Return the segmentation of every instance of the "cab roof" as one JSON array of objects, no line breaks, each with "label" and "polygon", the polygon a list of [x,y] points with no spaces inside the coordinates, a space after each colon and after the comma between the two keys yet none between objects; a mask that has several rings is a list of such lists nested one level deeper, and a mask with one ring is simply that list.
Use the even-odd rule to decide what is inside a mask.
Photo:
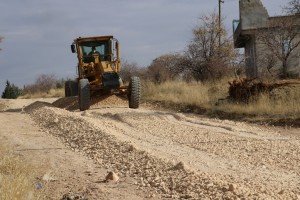
[{"label": "cab roof", "polygon": [[97,41],[101,40],[106,41],[114,38],[112,37],[114,36],[96,36],[92,37],[79,37],[74,40],[75,43],[78,43],[88,41]]}]

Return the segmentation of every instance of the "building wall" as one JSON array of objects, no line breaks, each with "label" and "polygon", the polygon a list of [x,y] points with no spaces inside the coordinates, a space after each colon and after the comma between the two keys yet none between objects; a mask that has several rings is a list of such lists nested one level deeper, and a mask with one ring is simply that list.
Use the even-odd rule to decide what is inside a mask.
[{"label": "building wall", "polygon": [[245,44],[245,56],[246,72],[246,76],[249,77],[255,77],[257,76],[256,59],[256,54],[255,37],[250,35]]},{"label": "building wall", "polygon": [[266,9],[260,0],[240,0],[240,4],[239,2],[240,8],[240,18],[241,26],[242,30],[251,29],[265,26],[266,22],[267,23],[269,16],[269,15]]},{"label": "building wall", "polygon": [[[300,46],[298,46],[298,47],[291,55],[288,61],[288,71],[291,72],[293,73],[291,74],[298,74],[298,77],[300,77]],[[297,40],[300,41],[300,34]]]},{"label": "building wall", "polygon": [[257,60],[257,66],[258,72],[257,77],[262,78],[270,78],[275,77],[281,72],[281,68],[282,64],[281,63],[278,59],[270,50],[267,46],[258,39],[258,36],[257,39],[256,44],[256,48],[257,56],[256,54]]},{"label": "building wall", "polygon": [[[235,40],[241,38],[244,43],[246,64],[246,73],[247,77],[258,77],[263,78],[274,77],[282,72],[282,63],[270,50],[266,45],[260,42],[257,34],[257,30],[266,30],[270,23],[277,20],[282,18],[281,16],[277,17],[269,17],[268,13],[266,9],[262,4],[261,0],[240,0],[240,24],[241,26],[240,33]],[[288,71],[292,74],[300,76],[300,46],[293,51],[288,60]],[[300,15],[297,15],[291,18],[291,20],[295,20],[298,24],[300,30]],[[300,34],[299,37],[294,40],[296,41],[300,41]],[[283,46],[278,45],[280,52]],[[291,17],[289,16],[282,16],[285,17]]]},{"label": "building wall", "polygon": [[[259,33],[255,33],[257,34],[256,38],[255,47],[256,57],[255,55],[256,61],[255,66],[253,66],[257,71],[257,77],[262,78],[267,78],[274,77],[274,78],[281,74],[282,74],[283,64],[281,60],[273,53],[267,45],[260,41],[258,34]],[[287,63],[288,74],[292,76],[293,77],[300,77],[300,46],[297,47],[297,48],[293,50],[291,54],[288,58]],[[283,45],[279,43],[278,45],[277,43],[277,48],[279,53],[282,53]],[[300,42],[300,33],[299,36],[292,41],[296,42]],[[249,47],[245,47],[245,52],[246,50]]]}]

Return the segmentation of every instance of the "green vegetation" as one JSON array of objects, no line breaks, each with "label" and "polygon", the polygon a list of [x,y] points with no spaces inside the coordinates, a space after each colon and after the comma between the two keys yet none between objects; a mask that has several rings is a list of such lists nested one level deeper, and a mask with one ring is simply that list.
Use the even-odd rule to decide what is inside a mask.
[{"label": "green vegetation", "polygon": [[7,79],[6,84],[6,86],[2,94],[1,98],[8,99],[15,99],[22,94],[22,90],[13,84],[11,84]]}]

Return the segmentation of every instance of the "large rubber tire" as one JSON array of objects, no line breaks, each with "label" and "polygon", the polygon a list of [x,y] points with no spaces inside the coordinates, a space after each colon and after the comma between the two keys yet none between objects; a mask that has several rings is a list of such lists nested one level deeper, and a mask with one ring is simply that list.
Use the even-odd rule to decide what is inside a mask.
[{"label": "large rubber tire", "polygon": [[136,76],[132,77],[131,77],[129,85],[129,93],[128,97],[129,103],[129,108],[137,109],[139,107],[141,96],[141,86],[139,77],[134,77]]},{"label": "large rubber tire", "polygon": [[76,81],[71,81],[70,87],[71,91],[71,96],[77,96],[78,94],[78,82]]},{"label": "large rubber tire", "polygon": [[75,81],[73,81],[69,80],[71,81],[66,81],[65,84],[65,97],[76,96],[78,95],[78,83]]},{"label": "large rubber tire", "polygon": [[79,94],[78,97],[79,107],[80,111],[83,111],[89,109],[90,105],[90,85],[88,79],[80,79],[79,81],[78,90]]},{"label": "large rubber tire", "polygon": [[70,97],[71,96],[71,92],[70,83],[72,81],[66,81],[65,84],[65,97]]}]

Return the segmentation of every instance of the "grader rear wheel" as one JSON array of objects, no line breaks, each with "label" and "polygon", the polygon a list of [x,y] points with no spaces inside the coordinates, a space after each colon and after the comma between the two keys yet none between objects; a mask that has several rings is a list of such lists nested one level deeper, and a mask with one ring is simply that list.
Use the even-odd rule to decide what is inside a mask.
[{"label": "grader rear wheel", "polygon": [[129,108],[137,109],[139,107],[141,96],[141,86],[139,77],[131,77],[131,79],[129,85],[129,92],[128,96],[129,104]]},{"label": "grader rear wheel", "polygon": [[78,83],[74,81],[70,80],[68,81],[66,81],[65,84],[65,97],[76,96],[78,95]]},{"label": "grader rear wheel", "polygon": [[77,96],[78,94],[78,82],[76,81],[71,81],[70,87],[71,91],[71,96]]},{"label": "grader rear wheel", "polygon": [[70,83],[72,81],[66,81],[65,84],[65,97],[70,97],[71,96],[71,92]]},{"label": "grader rear wheel", "polygon": [[79,102],[79,107],[80,111],[83,111],[89,109],[90,105],[90,85],[88,79],[80,79],[79,81],[79,85],[78,90],[79,94],[78,98]]}]

